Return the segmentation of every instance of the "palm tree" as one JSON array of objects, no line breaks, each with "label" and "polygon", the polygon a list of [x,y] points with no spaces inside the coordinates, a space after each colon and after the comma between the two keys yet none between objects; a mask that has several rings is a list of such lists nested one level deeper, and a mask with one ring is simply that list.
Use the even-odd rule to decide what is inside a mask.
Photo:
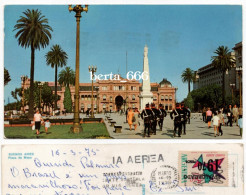
[{"label": "palm tree", "polygon": [[49,43],[50,38],[51,40],[51,33],[52,29],[48,24],[48,19],[46,19],[44,15],[42,15],[41,11],[37,10],[30,10],[28,9],[24,12],[22,13],[26,16],[20,16],[20,18],[21,19],[17,20],[17,23],[14,27],[14,31],[18,30],[15,36],[18,40],[18,44],[22,47],[27,48],[27,47],[31,47],[31,59],[30,80],[29,109],[28,116],[29,118],[33,118],[34,100],[34,93],[33,95],[34,87],[34,65],[35,51],[36,49],[40,50],[40,47],[45,48]]},{"label": "palm tree", "polygon": [[232,66],[234,65],[235,61],[232,56],[227,46],[219,46],[214,53],[217,55],[211,57],[212,63],[212,64],[214,67],[222,72],[222,100],[224,106],[225,104],[225,72],[231,69]]},{"label": "palm tree", "polygon": [[183,83],[188,82],[188,93],[190,93],[190,83],[195,81],[195,75],[194,71],[189,68],[186,68],[183,72],[181,76],[182,80]]},{"label": "palm tree", "polygon": [[4,70],[4,86],[8,84],[11,80],[10,75],[7,69],[5,67]]},{"label": "palm tree", "polygon": [[73,70],[69,67],[67,67],[61,71],[60,72],[58,76],[58,83],[61,85],[65,85],[63,86],[69,87],[70,83],[71,85],[75,85],[75,74],[74,70]]},{"label": "palm tree", "polygon": [[56,111],[57,107],[57,71],[58,67],[61,67],[66,66],[67,62],[67,53],[64,51],[62,49],[59,45],[55,44],[57,45],[52,46],[50,51],[45,55],[46,59],[47,66],[48,65],[49,65],[53,68],[55,68],[55,108]]},{"label": "palm tree", "polygon": [[67,112],[72,112],[72,103],[71,94],[69,86],[71,83],[71,85],[75,85],[75,72],[70,67],[66,67],[64,70],[60,71],[59,75],[59,79],[58,80],[59,84],[65,86],[64,98],[63,105],[64,103],[64,108],[66,111]]}]

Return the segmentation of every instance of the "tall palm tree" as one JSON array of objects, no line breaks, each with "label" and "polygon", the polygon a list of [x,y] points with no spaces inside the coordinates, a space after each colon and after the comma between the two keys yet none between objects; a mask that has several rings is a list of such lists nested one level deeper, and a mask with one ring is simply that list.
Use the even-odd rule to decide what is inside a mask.
[{"label": "tall palm tree", "polygon": [[48,21],[42,13],[38,9],[34,10],[30,10],[28,9],[22,13],[26,16],[20,16],[20,20],[17,20],[17,24],[14,27],[14,31],[17,30],[16,36],[14,37],[18,39],[18,43],[21,47],[28,48],[26,47],[31,47],[31,62],[30,75],[30,79],[29,110],[28,116],[29,118],[33,118],[34,108],[34,97],[33,93],[34,89],[34,65],[35,51],[36,49],[40,50],[40,48],[45,48],[49,43],[50,38],[51,40],[51,34],[52,28],[48,25]]},{"label": "tall palm tree", "polygon": [[59,45],[55,44],[57,45],[52,46],[50,51],[45,55],[46,59],[47,66],[48,65],[49,65],[53,68],[55,68],[55,107],[54,105],[55,111],[57,108],[57,75],[58,67],[61,67],[66,66],[67,62],[67,53],[64,51],[62,49]]},{"label": "tall palm tree", "polygon": [[188,82],[188,93],[190,93],[190,83],[195,81],[195,75],[194,71],[189,68],[186,68],[183,72],[181,76],[182,80],[183,83]]},{"label": "tall palm tree", "polygon": [[225,72],[231,69],[232,66],[234,65],[235,61],[230,52],[227,46],[219,46],[214,53],[216,54],[216,56],[211,56],[212,64],[214,67],[222,72],[222,100],[224,106],[225,104]]},{"label": "tall palm tree", "polygon": [[60,72],[58,76],[58,83],[61,85],[65,85],[63,86],[69,87],[70,83],[71,85],[75,85],[75,74],[74,70],[73,70],[69,67],[67,67],[61,71]]}]

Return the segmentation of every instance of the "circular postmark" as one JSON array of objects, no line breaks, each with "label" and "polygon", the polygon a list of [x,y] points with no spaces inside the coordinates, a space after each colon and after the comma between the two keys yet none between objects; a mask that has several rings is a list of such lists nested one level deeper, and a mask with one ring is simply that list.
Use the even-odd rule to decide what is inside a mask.
[{"label": "circular postmark", "polygon": [[178,183],[178,172],[176,168],[172,166],[167,165],[163,165],[158,168],[155,168],[151,173],[149,184],[151,190],[160,192],[167,189],[171,189],[177,187]]}]

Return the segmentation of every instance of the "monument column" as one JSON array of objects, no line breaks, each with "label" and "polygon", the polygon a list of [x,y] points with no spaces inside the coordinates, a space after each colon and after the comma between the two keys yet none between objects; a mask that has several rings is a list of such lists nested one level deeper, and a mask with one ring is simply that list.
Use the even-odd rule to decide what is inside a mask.
[{"label": "monument column", "polygon": [[140,95],[140,108],[141,110],[144,109],[146,104],[149,103],[149,104],[152,103],[153,99],[153,95],[151,91],[150,80],[149,68],[148,55],[148,49],[147,45],[145,45],[144,50],[144,54],[143,67],[143,71],[147,77],[149,79],[143,80],[142,81],[142,91]]}]

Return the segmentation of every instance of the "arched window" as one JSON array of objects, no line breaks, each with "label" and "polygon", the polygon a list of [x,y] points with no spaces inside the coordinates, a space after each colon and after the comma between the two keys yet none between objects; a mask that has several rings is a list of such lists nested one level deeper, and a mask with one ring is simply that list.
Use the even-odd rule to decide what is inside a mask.
[{"label": "arched window", "polygon": [[106,95],[103,95],[103,99],[105,102],[106,98]]},{"label": "arched window", "polygon": [[155,96],[153,96],[153,100],[156,101],[157,99],[157,97]]},{"label": "arched window", "polygon": [[106,109],[106,104],[104,102],[103,107],[103,109]]},{"label": "arched window", "polygon": [[169,98],[169,100],[172,100],[172,95],[170,95]]},{"label": "arched window", "polygon": [[164,96],[162,94],[161,96],[161,100],[163,101],[164,100]]},{"label": "arched window", "polygon": [[135,108],[135,104],[132,104],[132,108]]},{"label": "arched window", "polygon": [[132,95],[132,100],[135,100],[135,95]]},{"label": "arched window", "polygon": [[110,102],[112,102],[112,96],[110,96]]},{"label": "arched window", "polygon": [[168,100],[168,95],[166,95],[165,98],[165,100]]}]

